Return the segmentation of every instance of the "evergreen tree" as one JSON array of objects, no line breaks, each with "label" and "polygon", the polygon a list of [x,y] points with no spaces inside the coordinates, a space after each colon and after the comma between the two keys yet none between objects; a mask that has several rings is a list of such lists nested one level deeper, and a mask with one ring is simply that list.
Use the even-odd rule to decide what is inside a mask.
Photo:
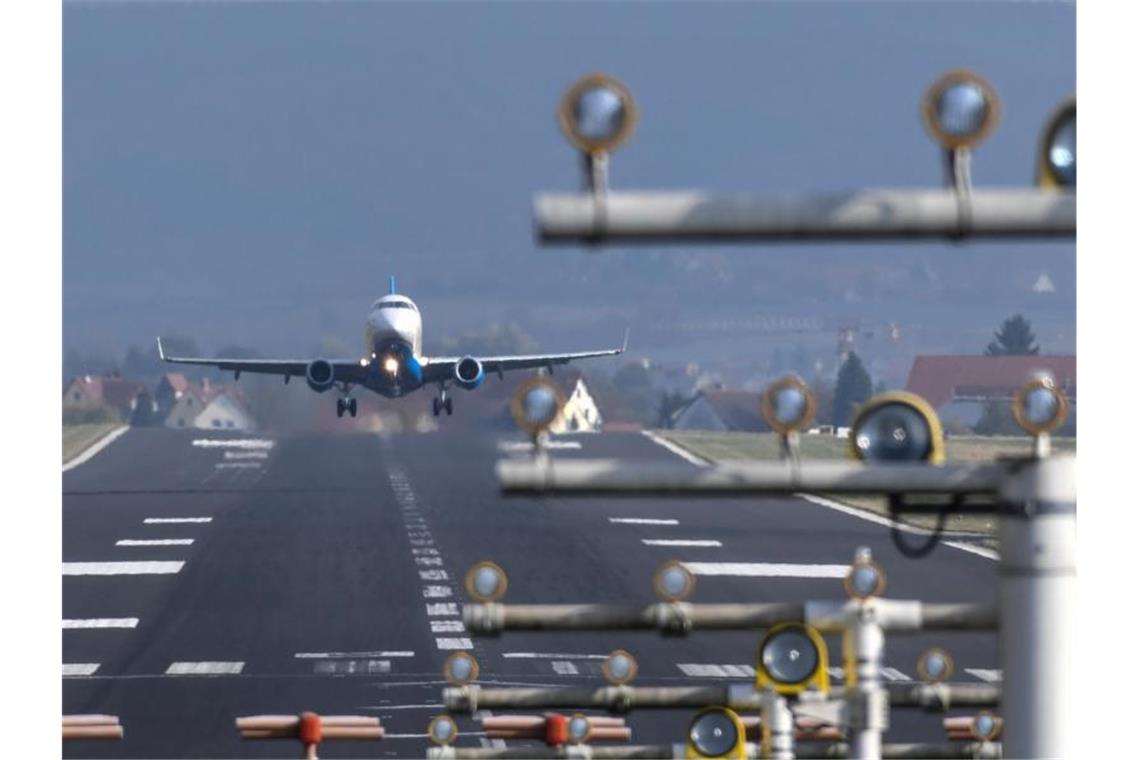
[{"label": "evergreen tree", "polygon": [[839,370],[835,391],[832,419],[832,424],[836,426],[846,426],[852,421],[856,408],[872,395],[872,381],[861,360],[855,352],[851,352]]},{"label": "evergreen tree", "polygon": [[1030,324],[1028,320],[1019,313],[1004,321],[994,335],[994,340],[989,343],[986,350],[986,355],[993,356],[1021,355],[1037,355],[1040,350]]}]

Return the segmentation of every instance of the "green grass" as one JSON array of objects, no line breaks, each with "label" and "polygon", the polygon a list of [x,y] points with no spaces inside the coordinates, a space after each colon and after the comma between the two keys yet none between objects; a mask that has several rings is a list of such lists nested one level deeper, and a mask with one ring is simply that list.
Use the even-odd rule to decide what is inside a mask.
[{"label": "green grass", "polygon": [[62,460],[64,464],[73,459],[110,432],[121,425],[117,423],[87,423],[89,424],[67,425],[63,426],[62,431],[63,456]]},{"label": "green grass", "polygon": [[[772,433],[753,433],[664,430],[657,433],[698,456],[717,462],[772,460],[778,459],[780,454],[779,436]],[[947,460],[951,462],[971,462],[991,460],[998,457],[1026,455],[1032,451],[1032,441],[1027,437],[952,436],[947,441]],[[822,435],[801,435],[800,456],[805,459],[850,459],[849,440]],[[996,520],[990,515],[949,513],[944,530],[992,536],[996,531]],[[837,501],[884,516],[889,512],[886,497],[822,494]],[[1053,451],[1061,453],[1076,452],[1076,438],[1053,439]],[[936,521],[933,516],[907,516],[906,521],[920,527],[932,528]]]}]

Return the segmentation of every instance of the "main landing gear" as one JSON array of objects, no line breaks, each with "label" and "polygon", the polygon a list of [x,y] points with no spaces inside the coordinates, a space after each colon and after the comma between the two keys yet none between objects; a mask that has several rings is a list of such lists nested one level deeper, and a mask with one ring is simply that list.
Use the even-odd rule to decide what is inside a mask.
[{"label": "main landing gear", "polygon": [[357,414],[357,399],[346,397],[337,399],[337,415],[339,419],[347,412],[351,417],[355,418]]},{"label": "main landing gear", "polygon": [[432,404],[433,416],[439,417],[441,410],[446,410],[447,415],[451,416],[453,412],[452,399],[447,395],[445,390],[441,388],[439,397],[433,399]]}]

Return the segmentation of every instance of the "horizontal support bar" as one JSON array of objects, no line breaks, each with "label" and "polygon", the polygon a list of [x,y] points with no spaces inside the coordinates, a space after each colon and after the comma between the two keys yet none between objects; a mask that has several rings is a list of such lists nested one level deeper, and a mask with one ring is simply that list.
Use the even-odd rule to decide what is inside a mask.
[{"label": "horizontal support bar", "polygon": [[[601,709],[622,714],[635,709],[698,709],[712,705],[723,705],[740,712],[757,712],[761,710],[763,697],[750,682],[715,686],[661,687],[609,686],[593,688],[486,688],[476,685],[444,688],[443,701],[448,711],[473,713],[485,709]],[[901,684],[887,683],[886,687],[892,708],[915,707],[931,711],[942,711],[959,707],[995,707],[1000,703],[1001,688],[995,684]]]},{"label": "horizontal support bar", "polygon": [[[435,760],[482,760],[519,758],[531,758],[536,760],[560,758],[578,758],[582,760],[613,760],[619,758],[656,758],[663,760],[687,757],[685,744],[641,745],[610,747],[596,747],[587,745],[517,747],[433,747],[428,750],[428,758]],[[1002,757],[1000,743],[988,742],[957,742],[953,743],[898,744],[882,744],[880,756],[885,759],[920,758],[978,758],[986,760],[996,760]],[[844,743],[805,743],[796,744],[796,756],[816,758],[847,758],[851,749]],[[761,757],[760,745],[749,742],[746,749],[748,758]]]},{"label": "horizontal support bar", "polygon": [[[978,760],[999,760],[1002,756],[1002,744],[994,742],[950,742],[946,743],[890,743],[882,745],[880,758],[894,760],[908,758],[972,758]],[[795,748],[798,757],[819,758],[847,758],[851,750],[847,744],[798,743]]]},{"label": "horizontal support bar", "polygon": [[904,600],[872,599],[865,602],[811,601],[804,603],[701,604],[685,603],[658,603],[643,607],[597,604],[523,605],[492,603],[464,605],[463,620],[470,633],[477,636],[496,635],[505,630],[658,630],[666,634],[684,634],[691,630],[760,630],[788,622],[806,622],[824,633],[840,633],[860,606],[874,607],[877,621],[884,630],[897,633],[925,630],[997,630],[999,613],[993,606],[965,603],[926,603]]},{"label": "horizontal support bar", "polygon": [[532,495],[552,493],[612,495],[738,496],[742,494],[787,494],[803,492],[861,494],[903,493],[910,494],[995,494],[1007,476],[1012,463],[976,463],[939,466],[911,463],[887,464],[867,464],[851,461],[774,461],[731,463],[699,468],[682,463],[633,462],[614,460],[575,460],[544,457],[499,460],[496,470],[503,493],[510,495]]},{"label": "horizontal support bar", "polygon": [[1074,238],[1076,230],[1076,193],[1032,188],[973,188],[962,205],[953,189],[904,188],[863,190],[820,194],[789,194],[764,197],[713,194],[696,191],[666,192],[612,192],[596,197],[590,194],[538,194],[533,205],[537,236],[543,243],[722,242],[852,240],[995,238]]}]

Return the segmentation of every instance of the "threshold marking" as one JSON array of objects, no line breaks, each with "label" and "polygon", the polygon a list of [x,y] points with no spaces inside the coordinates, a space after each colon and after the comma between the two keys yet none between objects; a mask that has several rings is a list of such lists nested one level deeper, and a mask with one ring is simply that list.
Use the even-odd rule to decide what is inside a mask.
[{"label": "threshold marking", "polygon": [[630,518],[608,517],[609,523],[626,524],[651,525],[669,525],[674,526],[679,525],[679,521],[676,519],[637,518]]},{"label": "threshold marking", "polygon": [[212,517],[183,517],[181,518],[147,518],[143,520],[144,524],[172,524],[195,523],[208,523],[212,522]]},{"label": "threshold marking", "polygon": [[426,603],[427,616],[456,616],[460,615],[458,608],[456,603]]},{"label": "threshold marking", "polygon": [[195,540],[189,538],[183,539],[123,539],[116,541],[116,546],[185,546],[192,545]]},{"label": "threshold marking", "polygon": [[439,581],[448,580],[449,577],[445,570],[419,570],[419,576],[421,580],[430,581]]},{"label": "threshold marking", "polygon": [[63,562],[63,575],[96,575],[100,576],[123,575],[148,575],[177,574],[186,563],[182,561],[126,561],[122,562]]},{"label": "threshold marking", "polygon": [[453,592],[452,588],[448,586],[430,585],[423,587],[423,598],[447,598],[452,596]]},{"label": "threshold marking", "polygon": [[754,669],[751,665],[715,664],[687,663],[678,663],[677,666],[686,676],[695,677],[738,678],[753,678],[756,674]]},{"label": "threshold marking", "polygon": [[770,563],[728,563],[684,562],[684,566],[695,575],[747,577],[783,577],[806,578],[844,578],[850,570],[850,565]]},{"label": "threshold marking", "polygon": [[430,623],[432,633],[459,633],[466,632],[466,628],[461,620],[432,620]]},{"label": "threshold marking", "polygon": [[718,540],[680,539],[642,539],[643,544],[649,546],[684,547],[722,547],[722,543]]},{"label": "threshold marking", "polygon": [[295,659],[337,659],[341,658],[350,659],[404,658],[409,658],[415,655],[415,651],[405,650],[397,651],[370,651],[348,652],[303,652],[295,653]]},{"label": "threshold marking", "polygon": [[241,470],[248,469],[260,469],[263,465],[259,462],[221,462],[214,465],[215,469],[237,469]]},{"label": "threshold marking", "polygon": [[240,674],[244,667],[244,662],[208,661],[198,662],[173,662],[166,670],[166,675],[217,675],[221,674],[232,675]]},{"label": "threshold marking", "polygon": [[267,451],[227,451],[224,452],[223,457],[226,460],[267,460],[269,455]]},{"label": "threshold marking", "polygon": [[443,650],[467,650],[474,649],[470,638],[462,637],[456,638],[435,638],[437,648]]},{"label": "threshold marking", "polygon": [[80,677],[93,675],[100,667],[100,663],[64,663],[62,666],[62,677]]},{"label": "threshold marking", "polygon": [[194,447],[209,448],[228,448],[250,450],[267,450],[272,449],[275,445],[275,441],[267,439],[196,439],[191,442]]},{"label": "threshold marking", "polygon": [[136,628],[139,622],[139,618],[100,618],[96,619],[62,619],[62,629],[84,629],[107,628]]}]

